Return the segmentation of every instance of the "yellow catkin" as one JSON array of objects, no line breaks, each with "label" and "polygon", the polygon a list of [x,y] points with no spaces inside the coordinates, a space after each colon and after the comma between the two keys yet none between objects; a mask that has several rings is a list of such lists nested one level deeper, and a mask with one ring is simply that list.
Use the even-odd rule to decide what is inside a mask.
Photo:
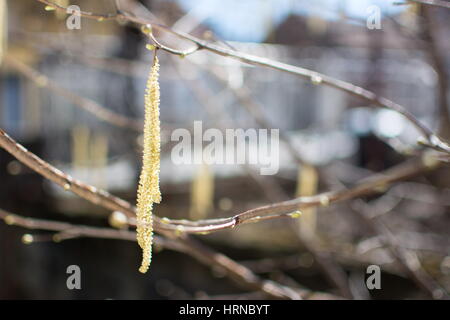
[{"label": "yellow catkin", "polygon": [[147,272],[151,262],[153,229],[152,225],[153,221],[152,216],[153,203],[160,203],[161,199],[161,195],[159,187],[160,155],[160,126],[159,113],[160,93],[158,80],[159,64],[158,58],[155,56],[154,62],[149,75],[146,88],[145,99],[145,110],[143,147],[143,162],[140,177],[137,195],[137,217],[138,221],[137,232],[137,241],[143,251],[142,263],[139,271],[143,273]]},{"label": "yellow catkin", "polygon": [[[318,185],[318,174],[316,168],[310,165],[302,165],[299,169],[296,194],[298,197],[303,196],[311,196],[316,194]],[[299,221],[300,231],[304,236],[309,238],[314,237],[316,229],[317,220],[317,214],[315,208],[302,209],[303,213],[302,217]]]},{"label": "yellow catkin", "polygon": [[192,182],[191,189],[191,197],[190,216],[192,220],[196,220],[205,219],[210,211],[213,209],[214,187],[214,177],[208,165],[206,164],[202,164],[195,176]]}]

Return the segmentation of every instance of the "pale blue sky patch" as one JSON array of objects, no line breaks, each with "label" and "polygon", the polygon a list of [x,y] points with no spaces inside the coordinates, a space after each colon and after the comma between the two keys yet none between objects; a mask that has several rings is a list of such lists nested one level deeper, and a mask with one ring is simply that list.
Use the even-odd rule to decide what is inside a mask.
[{"label": "pale blue sky patch", "polygon": [[298,14],[318,16],[328,20],[336,20],[340,18],[340,12],[352,18],[366,19],[368,15],[367,8],[373,5],[379,6],[383,15],[390,15],[397,14],[406,9],[406,6],[393,6],[394,0],[301,0],[200,0],[193,1],[191,0],[176,0],[186,12],[193,10],[191,13],[208,26],[223,39],[231,41],[240,41],[261,42],[267,37],[267,33],[275,26],[279,24],[291,13]]}]

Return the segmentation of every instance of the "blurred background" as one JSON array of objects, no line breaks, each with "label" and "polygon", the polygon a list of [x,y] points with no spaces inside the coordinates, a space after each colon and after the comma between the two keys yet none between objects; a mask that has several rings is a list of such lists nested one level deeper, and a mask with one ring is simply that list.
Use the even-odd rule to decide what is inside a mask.
[{"label": "blurred background", "polygon": [[[309,81],[271,69],[257,67],[202,50],[183,58],[160,51],[161,120],[162,130],[161,187],[163,202],[155,206],[154,215],[179,219],[223,218],[261,205],[352,185],[365,177],[395,165],[420,152],[417,130],[395,112],[378,108],[342,92],[320,85],[320,79]],[[146,80],[153,56],[146,46],[149,41],[136,27],[123,22],[82,19],[80,30],[69,30],[66,25],[67,15],[60,11],[45,11],[44,4],[32,0],[0,0],[3,61],[0,76],[0,127],[29,150],[74,177],[134,203],[141,164],[143,101]],[[359,85],[406,107],[420,121],[449,139],[448,94],[450,10],[411,2],[344,0],[256,0],[240,1],[138,0],[53,1],[65,7],[76,3],[82,10],[111,15],[121,9],[224,47],[304,67]],[[264,278],[341,297],[360,299],[411,299],[430,298],[430,290],[423,290],[394,257],[385,239],[389,235],[372,226],[379,222],[440,289],[431,291],[431,298],[442,298],[450,289],[449,168],[442,168],[393,185],[374,196],[307,211],[299,221],[279,219],[197,237],[203,242],[243,264]],[[244,298],[250,293],[229,280],[223,270],[205,267],[189,256],[165,250],[156,250],[149,274],[139,274],[140,250],[136,243],[117,240],[77,239],[54,243],[49,232],[31,231],[0,222],[0,299],[125,299]],[[169,135],[176,128],[192,129],[194,121],[202,121],[205,128],[280,128],[280,171],[274,176],[260,176],[258,168],[247,165],[174,165],[170,156],[174,144]],[[109,212],[57,187],[0,149],[0,209],[28,217],[107,227]],[[369,291],[365,286],[366,268],[373,263],[382,269],[382,289]],[[82,269],[82,291],[66,289],[66,268],[73,263]],[[192,44],[167,33],[155,31],[156,38],[173,48],[188,49]],[[103,120],[97,109],[104,108],[124,117],[126,123]],[[367,22],[379,8],[381,29],[368,28]],[[23,244],[23,234],[33,233],[34,243]]]}]

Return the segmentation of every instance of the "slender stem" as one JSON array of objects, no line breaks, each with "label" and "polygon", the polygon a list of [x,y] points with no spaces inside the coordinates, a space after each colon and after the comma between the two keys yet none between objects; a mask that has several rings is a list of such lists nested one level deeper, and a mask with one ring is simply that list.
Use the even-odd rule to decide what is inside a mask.
[{"label": "slender stem", "polygon": [[[192,256],[204,264],[211,266],[217,266],[223,268],[229,276],[242,286],[252,290],[258,290],[274,298],[283,299],[299,299],[310,296],[313,293],[304,289],[296,289],[281,285],[273,281],[264,280],[255,275],[250,269],[230,259],[224,255],[216,252],[192,239],[187,238],[182,241],[179,239],[172,239],[159,236],[154,236],[154,243],[160,247],[184,253]],[[35,229],[52,231],[56,231],[65,236],[58,237],[58,241],[83,237],[113,239],[132,241],[136,241],[136,237],[135,232],[124,230],[117,230],[109,228],[102,228],[79,225],[74,225],[69,223],[22,217],[5,211],[0,209],[0,218],[10,225],[15,225],[30,229]]]},{"label": "slender stem", "polygon": [[[327,192],[309,197],[301,197],[252,209],[228,218],[202,220],[198,221],[176,220],[165,218],[154,217],[154,229],[160,233],[208,233],[233,228],[241,224],[249,223],[278,218],[288,218],[292,212],[306,208],[328,205],[335,202],[347,200],[376,192],[392,183],[440,166],[440,160],[430,153],[424,153],[422,158],[416,158],[368,178],[351,188]],[[132,223],[135,216],[135,208],[128,202],[112,195],[106,191],[83,183],[64,173],[27,150],[0,128],[0,146],[10,153],[20,161],[38,173],[62,187],[93,203],[114,211],[120,211],[127,215]]]},{"label": "slender stem", "polygon": [[[101,20],[115,20],[132,22],[141,26],[145,26],[149,25],[153,28],[174,34],[181,39],[187,40],[193,43],[197,46],[195,50],[204,49],[216,54],[232,58],[249,64],[261,66],[296,75],[318,84],[326,85],[348,93],[356,97],[362,98],[377,106],[393,110],[401,114],[418,129],[427,141],[427,146],[432,146],[436,149],[450,154],[450,147],[447,143],[443,141],[427,127],[421,123],[418,119],[401,105],[383,97],[381,97],[370,91],[350,83],[304,68],[287,64],[266,58],[244,53],[210,43],[183,32],[175,31],[164,25],[157,23],[153,23],[146,19],[133,16],[125,13],[105,14],[107,15],[83,11],[80,11],[80,15],[87,18]],[[46,0],[36,0],[57,9],[66,11],[65,7]]]},{"label": "slender stem", "polygon": [[127,128],[138,132],[142,132],[143,124],[141,120],[136,119],[132,119],[114,112],[102,106],[93,100],[79,96],[60,86],[58,84],[36,70],[28,66],[10,55],[5,57],[6,63],[35,83],[38,87],[45,88],[65,98],[80,108],[91,113],[98,118],[117,127]]},{"label": "slender stem", "polygon": [[427,5],[441,7],[450,9],[450,2],[439,0],[405,0],[408,2],[412,2]]}]

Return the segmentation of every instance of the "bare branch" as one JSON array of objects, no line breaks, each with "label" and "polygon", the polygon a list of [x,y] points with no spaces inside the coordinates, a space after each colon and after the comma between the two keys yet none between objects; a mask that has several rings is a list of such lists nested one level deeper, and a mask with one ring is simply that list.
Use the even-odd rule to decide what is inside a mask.
[{"label": "bare branch", "polygon": [[[401,114],[418,129],[430,145],[443,152],[450,153],[450,146],[419,121],[418,119],[402,106],[386,98],[381,97],[370,91],[355,85],[308,69],[287,64],[266,58],[255,56],[219,46],[200,39],[186,33],[175,31],[166,26],[127,14],[122,13],[110,14],[105,15],[91,12],[81,11],[80,15],[87,18],[99,20],[113,20],[126,21],[134,23],[144,27],[149,25],[153,28],[171,33],[177,36],[181,39],[187,40],[193,43],[197,46],[196,50],[200,49],[204,49],[219,55],[229,57],[249,64],[261,66],[288,73],[305,78],[307,80],[317,84],[321,84],[338,89],[356,97],[362,98],[378,106],[396,111]],[[66,11],[65,7],[46,0],[36,0],[57,9]]]},{"label": "bare branch", "polygon": [[98,118],[117,127],[127,128],[138,132],[142,132],[143,122],[137,119],[132,119],[114,112],[102,106],[93,100],[79,96],[60,86],[44,75],[9,55],[4,58],[7,64],[28,78],[40,88],[45,88],[67,99],[75,105],[92,114]]},{"label": "bare branch", "polygon": [[416,3],[433,6],[441,7],[445,8],[450,9],[450,3],[446,1],[440,0],[405,0],[408,2]]},{"label": "bare branch", "polygon": [[[434,154],[424,153],[422,157],[409,161],[364,180],[352,188],[322,193],[311,197],[302,197],[280,202],[246,211],[229,218],[194,221],[169,219],[155,217],[154,222],[155,231],[162,233],[166,232],[187,233],[206,233],[233,228],[241,224],[252,223],[277,218],[297,217],[291,213],[304,208],[327,206],[334,202],[342,201],[373,193],[380,189],[385,187],[392,183],[437,167],[441,164]],[[104,191],[75,179],[52,166],[26,149],[15,141],[0,128],[0,146],[10,153],[23,163],[38,173],[62,187],[93,203],[114,211],[120,211],[128,216],[131,224],[140,223],[134,219],[136,209],[131,204]]]},{"label": "bare branch", "polygon": [[[258,290],[274,298],[300,299],[316,294],[304,289],[295,289],[284,286],[272,281],[262,279],[257,276],[249,269],[241,265],[222,254],[215,252],[194,240],[186,238],[185,240],[155,236],[154,241],[155,245],[168,249],[181,252],[192,256],[204,264],[223,268],[229,276],[242,286],[252,290]],[[68,223],[22,217],[5,211],[0,209],[0,218],[10,225],[15,225],[26,228],[52,231],[56,231],[66,235],[70,235],[70,239],[82,237],[113,239],[132,241],[136,241],[136,237],[135,232],[124,230],[117,230],[109,228],[100,228],[81,225],[75,225]],[[65,238],[59,237],[56,241],[61,241]]]},{"label": "bare branch", "polygon": [[437,75],[437,100],[439,107],[439,118],[440,122],[439,127],[439,134],[445,138],[450,138],[450,125],[449,102],[447,96],[447,91],[449,87],[449,78],[446,71],[445,57],[441,51],[442,51],[436,38],[438,32],[435,19],[433,19],[433,8],[431,8],[424,6],[422,12],[424,18],[423,29],[425,40],[429,43],[424,48],[428,54],[431,63]]}]

